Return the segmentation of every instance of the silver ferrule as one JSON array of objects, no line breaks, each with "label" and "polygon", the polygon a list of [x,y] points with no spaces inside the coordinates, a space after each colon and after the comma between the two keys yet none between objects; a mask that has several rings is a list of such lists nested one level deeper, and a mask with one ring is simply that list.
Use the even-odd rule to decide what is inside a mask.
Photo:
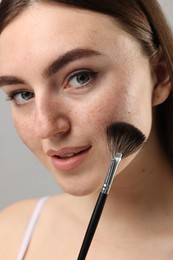
[{"label": "silver ferrule", "polygon": [[114,158],[112,160],[107,173],[102,189],[101,193],[108,194],[112,185],[113,180],[115,176],[118,166],[122,158],[122,154],[120,153],[116,153]]}]

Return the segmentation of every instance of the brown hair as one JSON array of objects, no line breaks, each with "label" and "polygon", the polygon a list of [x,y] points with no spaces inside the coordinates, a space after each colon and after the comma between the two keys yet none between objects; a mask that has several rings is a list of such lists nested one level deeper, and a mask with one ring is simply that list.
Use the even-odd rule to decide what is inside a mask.
[{"label": "brown hair", "polygon": [[[8,23],[25,9],[35,2],[55,2],[68,5],[77,8],[90,10],[110,15],[111,16],[118,20],[121,27],[139,41],[145,53],[149,57],[151,61],[156,57],[159,49],[162,49],[167,66],[173,89],[173,39],[171,31],[160,7],[156,0],[90,0],[2,0],[0,7],[0,33]],[[156,107],[156,117],[157,127],[161,142],[171,162],[173,157],[173,97],[172,90],[169,98],[162,104]]]}]

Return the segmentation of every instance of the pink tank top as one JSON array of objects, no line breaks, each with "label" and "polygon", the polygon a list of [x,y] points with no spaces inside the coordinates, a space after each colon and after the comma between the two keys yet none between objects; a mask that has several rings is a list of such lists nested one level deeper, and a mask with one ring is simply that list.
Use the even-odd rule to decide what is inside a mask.
[{"label": "pink tank top", "polygon": [[24,260],[24,257],[28,248],[33,232],[38,220],[43,206],[48,197],[42,197],[38,202],[32,215],[27,229],[25,235],[18,255],[17,260]]}]

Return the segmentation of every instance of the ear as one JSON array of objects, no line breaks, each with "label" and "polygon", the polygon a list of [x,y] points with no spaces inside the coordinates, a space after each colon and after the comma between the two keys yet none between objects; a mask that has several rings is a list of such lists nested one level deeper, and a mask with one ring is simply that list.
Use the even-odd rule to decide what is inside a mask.
[{"label": "ear", "polygon": [[171,90],[171,82],[170,77],[168,71],[167,65],[165,61],[165,59],[163,55],[162,50],[160,50],[158,56],[157,63],[155,67],[155,71],[156,83],[153,90],[152,105],[154,106],[158,105],[162,103],[167,99],[170,94]]}]

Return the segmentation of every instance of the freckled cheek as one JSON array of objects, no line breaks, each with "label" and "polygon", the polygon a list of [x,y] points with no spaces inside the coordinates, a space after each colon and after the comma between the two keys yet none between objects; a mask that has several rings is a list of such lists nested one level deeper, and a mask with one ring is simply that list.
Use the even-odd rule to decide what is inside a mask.
[{"label": "freckled cheek", "polygon": [[18,116],[13,115],[13,119],[14,125],[19,136],[23,142],[31,151],[35,152],[36,148],[37,150],[38,145],[37,141],[34,137],[33,126],[31,122],[33,122],[32,120],[28,118],[28,119]]},{"label": "freckled cheek", "polygon": [[104,127],[105,130],[106,126],[113,122],[116,122],[122,120],[122,118],[125,118],[126,111],[119,108],[119,103],[121,102],[122,104],[122,101],[120,97],[113,97],[113,95],[108,94],[110,95],[105,95],[101,97],[95,98],[91,101],[90,99],[90,102],[86,102],[86,105],[81,105],[82,108],[80,118],[81,116],[82,123],[86,123],[90,126],[100,129]]},{"label": "freckled cheek", "polygon": [[84,125],[93,132],[93,135],[98,132],[98,135],[105,135],[105,130],[108,125],[114,122],[122,121],[133,124],[137,127],[147,135],[149,133],[151,125],[151,110],[150,97],[148,94],[144,95],[141,95],[141,91],[137,89],[129,88],[120,86],[121,91],[117,91],[117,89],[113,86],[109,86],[108,91],[100,95],[96,95],[96,97],[91,97],[85,104],[81,104],[81,106],[78,110],[76,118],[81,119],[81,125]]},{"label": "freckled cheek", "polygon": [[118,79],[118,74],[117,77],[111,72],[101,84],[100,88],[96,90],[95,95],[95,96],[91,98],[92,101],[89,106],[91,111],[88,119],[92,124],[94,119],[98,127],[102,125],[108,126],[111,123],[125,120],[126,122],[128,110],[128,98],[129,92],[128,94],[127,86]]}]

